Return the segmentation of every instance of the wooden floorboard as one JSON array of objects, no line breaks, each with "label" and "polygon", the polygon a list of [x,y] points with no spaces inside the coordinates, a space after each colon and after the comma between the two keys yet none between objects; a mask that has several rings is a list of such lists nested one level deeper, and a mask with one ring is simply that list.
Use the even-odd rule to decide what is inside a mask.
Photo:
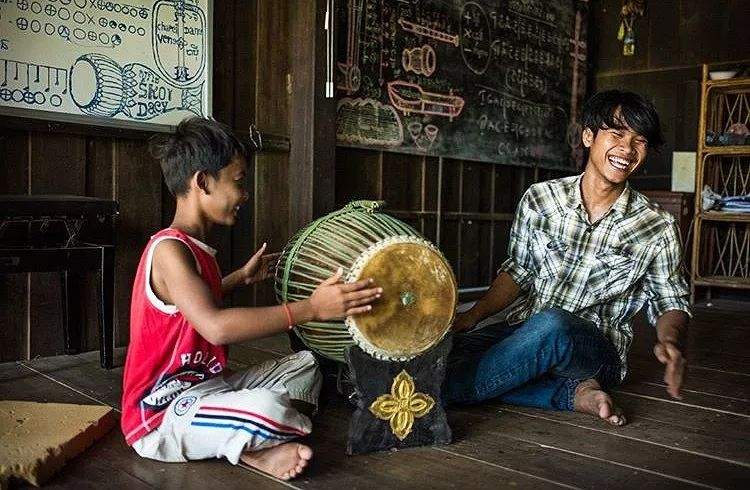
[{"label": "wooden floorboard", "polygon": [[[579,461],[582,466],[593,462],[610,464],[637,471],[644,471],[663,478],[662,485],[672,485],[678,483],[697,484],[716,487],[736,487],[750,478],[750,469],[727,462],[663,447],[650,446],[643,441],[618,437],[609,433],[590,430],[583,427],[564,424],[545,418],[528,417],[523,414],[500,410],[494,414],[479,414],[480,420],[484,420],[484,432],[490,432],[498,437],[514,438],[519,441],[535,444],[580,457]],[[473,412],[461,410],[460,415],[470,417]],[[479,411],[486,411],[486,407],[482,407]]]},{"label": "wooden floorboard", "polygon": [[632,411],[627,425],[623,427],[614,427],[596,419],[578,414],[566,412],[553,412],[525,407],[500,405],[496,407],[499,413],[513,413],[532,419],[540,419],[591,431],[608,434],[612,436],[642,443],[644,450],[652,449],[667,448],[680,452],[690,453],[702,456],[708,459],[729,462],[750,469],[750,458],[746,436],[740,432],[731,432],[725,436],[718,435],[715,427],[701,429],[680,425],[681,413],[675,413],[671,423],[648,417],[648,404],[638,404]]},{"label": "wooden floorboard", "polygon": [[663,386],[655,386],[644,383],[630,383],[612,391],[616,394],[625,394],[642,398],[663,400],[664,403],[669,403],[682,406],[698,406],[705,410],[721,413],[726,413],[748,418],[750,421],[750,406],[747,402],[731,398],[715,396],[711,394],[706,394],[690,392],[681,392],[681,400],[669,398]]},{"label": "wooden floorboard", "polygon": [[[750,335],[746,313],[697,307],[691,330],[691,367],[681,401],[669,398],[663,382],[663,366],[654,359],[651,350],[655,336],[652,326],[638,325],[625,385],[615,390],[612,397],[627,413],[629,425],[615,428],[583,414],[509,406],[494,402],[447,411],[455,438],[454,444],[432,448],[421,448],[348,457],[344,454],[350,408],[341,398],[327,397],[320,414],[314,418],[314,431],[308,441],[316,455],[303,477],[285,484],[259,473],[218,460],[168,465],[140,458],[127,446],[117,428],[74,461],[52,480],[50,488],[272,488],[390,488],[664,488],[746,488],[750,478],[750,362],[747,346]],[[102,403],[119,409],[124,349],[117,349],[115,370],[99,369],[97,352],[0,365],[0,398],[89,404]],[[238,369],[290,353],[288,336],[282,335],[230,348],[230,368]]]},{"label": "wooden floorboard", "polygon": [[[554,431],[550,431],[550,425],[532,419],[521,421],[520,428],[508,427],[509,423],[515,423],[519,420],[510,420],[500,412],[488,412],[485,408],[474,407],[451,412],[449,419],[457,439],[446,450],[471,456],[481,460],[498,461],[511,468],[544,477],[569,486],[584,488],[627,488],[636,480],[639,487],[652,488],[668,486],[677,488],[688,487],[695,488],[695,484],[674,480],[670,480],[659,474],[649,473],[638,468],[608,461],[610,455],[586,455],[566,449],[567,444],[557,441]],[[578,430],[582,435],[586,430]],[[540,432],[547,437],[539,437]]]},{"label": "wooden floorboard", "polygon": [[699,355],[690,355],[692,369],[705,369],[741,375],[750,376],[750,359],[744,358],[738,358],[729,354],[722,353],[720,350],[710,354],[706,353],[702,353]]},{"label": "wooden floorboard", "polygon": [[747,426],[746,418],[707,410],[697,407],[671,404],[662,401],[633,396],[623,393],[615,393],[614,398],[616,402],[628,416],[630,421],[634,422],[641,418],[679,427],[693,429],[709,434],[714,434],[721,438],[733,438],[737,436],[741,438],[749,432],[742,432]]},{"label": "wooden floorboard", "polygon": [[[115,428],[103,439],[97,442],[80,456],[71,460],[59,474],[55,475],[45,488],[134,488],[167,488],[204,490],[208,488],[257,488],[261,489],[286,488],[286,485],[268,477],[221,461],[206,461],[188,464],[166,464],[147,460],[140,457],[126,445],[119,429]],[[98,367],[98,356],[85,355],[93,359],[82,365],[80,356],[61,356],[47,359],[43,364],[40,359],[33,362],[46,371],[45,376],[19,363],[7,363],[0,366],[0,393],[2,399],[81,404],[98,404],[82,393],[91,387],[92,380],[107,384],[114,373]],[[102,399],[107,392],[106,386],[100,386]],[[62,374],[64,379],[53,379]]]},{"label": "wooden floorboard", "polygon": [[503,461],[494,461],[471,458],[451,451],[452,446],[440,446],[449,452],[430,448],[417,448],[347,457],[344,453],[348,420],[350,410],[340,402],[328,405],[325,413],[315,420],[315,428],[309,442],[316,452],[316,457],[303,479],[294,483],[304,488],[318,489],[341,488],[492,488],[514,487],[523,488],[559,488],[559,485],[542,477],[523,473],[507,467]]},{"label": "wooden floorboard", "polygon": [[[703,368],[690,364],[685,380],[684,389],[747,400],[750,401],[750,375],[741,374]],[[647,382],[661,384],[663,387],[664,366],[652,357],[647,359],[633,358],[629,360],[630,371],[627,382]]]},{"label": "wooden floorboard", "polygon": [[115,368],[111,370],[102,369],[98,367],[99,358],[97,352],[86,353],[81,355],[59,356],[47,358],[40,358],[23,362],[24,367],[43,376],[47,376],[63,384],[75,389],[101,403],[109,405],[119,410],[122,384],[122,369],[124,354],[124,349],[115,349]]}]

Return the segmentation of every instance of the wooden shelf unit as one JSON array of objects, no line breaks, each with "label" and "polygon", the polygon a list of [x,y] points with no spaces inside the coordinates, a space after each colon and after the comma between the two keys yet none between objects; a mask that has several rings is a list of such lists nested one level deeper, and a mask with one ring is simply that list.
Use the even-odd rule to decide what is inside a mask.
[{"label": "wooden shelf unit", "polygon": [[706,212],[704,211],[700,213],[700,218],[705,221],[717,221],[740,222],[750,222],[750,213],[735,213],[716,211],[710,211]]},{"label": "wooden shelf unit", "polygon": [[706,145],[706,132],[711,131],[718,133],[726,131],[730,124],[740,122],[750,126],[750,77],[721,80],[709,80],[710,65],[703,64],[702,72],[701,99],[696,161],[696,181],[691,278],[691,298],[695,301],[697,287],[707,288],[709,298],[713,287],[740,289],[750,289],[750,213],[703,211],[701,195],[704,185],[708,185],[721,196],[750,194],[750,145],[730,146]]}]

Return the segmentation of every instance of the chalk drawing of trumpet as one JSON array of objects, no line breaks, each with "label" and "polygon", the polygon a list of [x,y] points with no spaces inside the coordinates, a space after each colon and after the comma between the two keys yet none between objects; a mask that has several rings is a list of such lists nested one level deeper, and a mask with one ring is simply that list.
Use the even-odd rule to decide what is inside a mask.
[{"label": "chalk drawing of trumpet", "polygon": [[425,44],[423,46],[411,49],[405,48],[402,53],[402,65],[405,70],[430,77],[434,73],[436,66],[436,55],[434,49],[429,45]]},{"label": "chalk drawing of trumpet", "polygon": [[426,26],[420,25],[402,18],[399,18],[398,22],[405,31],[419,35],[423,35],[442,42],[454,45],[457,48],[459,44],[459,36],[446,33]]},{"label": "chalk drawing of trumpet", "polygon": [[465,101],[462,97],[453,95],[452,91],[448,95],[428,92],[418,85],[413,83],[398,80],[388,82],[388,93],[391,103],[395,107],[406,115],[413,113],[417,113],[448,117],[451,121],[460,115],[465,105]]},{"label": "chalk drawing of trumpet", "polygon": [[202,86],[188,89],[178,89],[167,83],[165,79],[149,67],[138,63],[128,64],[122,67],[109,57],[94,53],[81,55],[74,63],[70,70],[69,82],[72,99],[81,111],[89,115],[101,117],[113,117],[120,114],[135,120],[148,120],[168,112],[182,110],[191,112],[197,115],[203,115]]}]

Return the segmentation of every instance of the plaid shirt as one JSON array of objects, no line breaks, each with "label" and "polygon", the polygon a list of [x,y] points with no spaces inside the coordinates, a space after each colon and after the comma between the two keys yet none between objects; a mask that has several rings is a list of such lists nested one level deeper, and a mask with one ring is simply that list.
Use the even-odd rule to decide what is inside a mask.
[{"label": "plaid shirt", "polygon": [[681,310],[691,316],[687,285],[681,273],[681,244],[674,218],[664,211],[656,208],[641,194],[627,186],[608,212],[596,224],[590,224],[582,201],[580,187],[581,175],[533,184],[521,199],[511,231],[508,258],[502,265],[499,272],[507,272],[521,289],[521,295],[510,308],[507,319],[510,324],[521,322],[543,309],[555,307],[561,308],[593,321],[614,344],[622,361],[621,380],[627,372],[626,359],[633,335],[631,320],[646,303],[648,320],[654,325],[659,316],[670,310]]}]

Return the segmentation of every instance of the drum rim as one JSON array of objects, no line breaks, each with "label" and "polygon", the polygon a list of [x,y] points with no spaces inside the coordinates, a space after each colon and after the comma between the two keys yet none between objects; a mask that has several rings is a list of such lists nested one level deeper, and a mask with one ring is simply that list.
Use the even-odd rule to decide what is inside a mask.
[{"label": "drum rim", "polygon": [[343,214],[354,212],[364,212],[369,214],[373,214],[380,211],[386,202],[382,201],[361,200],[352,201],[339,209],[317,219],[310,223],[307,227],[296,234],[288,253],[279,257],[276,267],[280,266],[284,260],[279,295],[282,302],[288,301],[288,289],[289,277],[292,266],[297,258],[297,254],[309,236],[319,227],[325,223]]},{"label": "drum rim", "polygon": [[[406,243],[417,244],[425,246],[435,253],[442,261],[448,271],[453,286],[453,290],[457,292],[457,283],[454,272],[446,258],[436,246],[426,239],[407,235],[396,235],[379,241],[370,246],[355,260],[345,278],[345,283],[351,283],[357,281],[364,267],[373,256],[389,246]],[[443,340],[450,330],[451,325],[455,319],[458,294],[455,293],[453,312],[442,334],[420,350],[409,354],[395,355],[375,345],[362,335],[353,316],[347,316],[344,322],[352,338],[356,344],[371,356],[381,360],[396,361],[407,361],[416,357],[429,350]]]}]

